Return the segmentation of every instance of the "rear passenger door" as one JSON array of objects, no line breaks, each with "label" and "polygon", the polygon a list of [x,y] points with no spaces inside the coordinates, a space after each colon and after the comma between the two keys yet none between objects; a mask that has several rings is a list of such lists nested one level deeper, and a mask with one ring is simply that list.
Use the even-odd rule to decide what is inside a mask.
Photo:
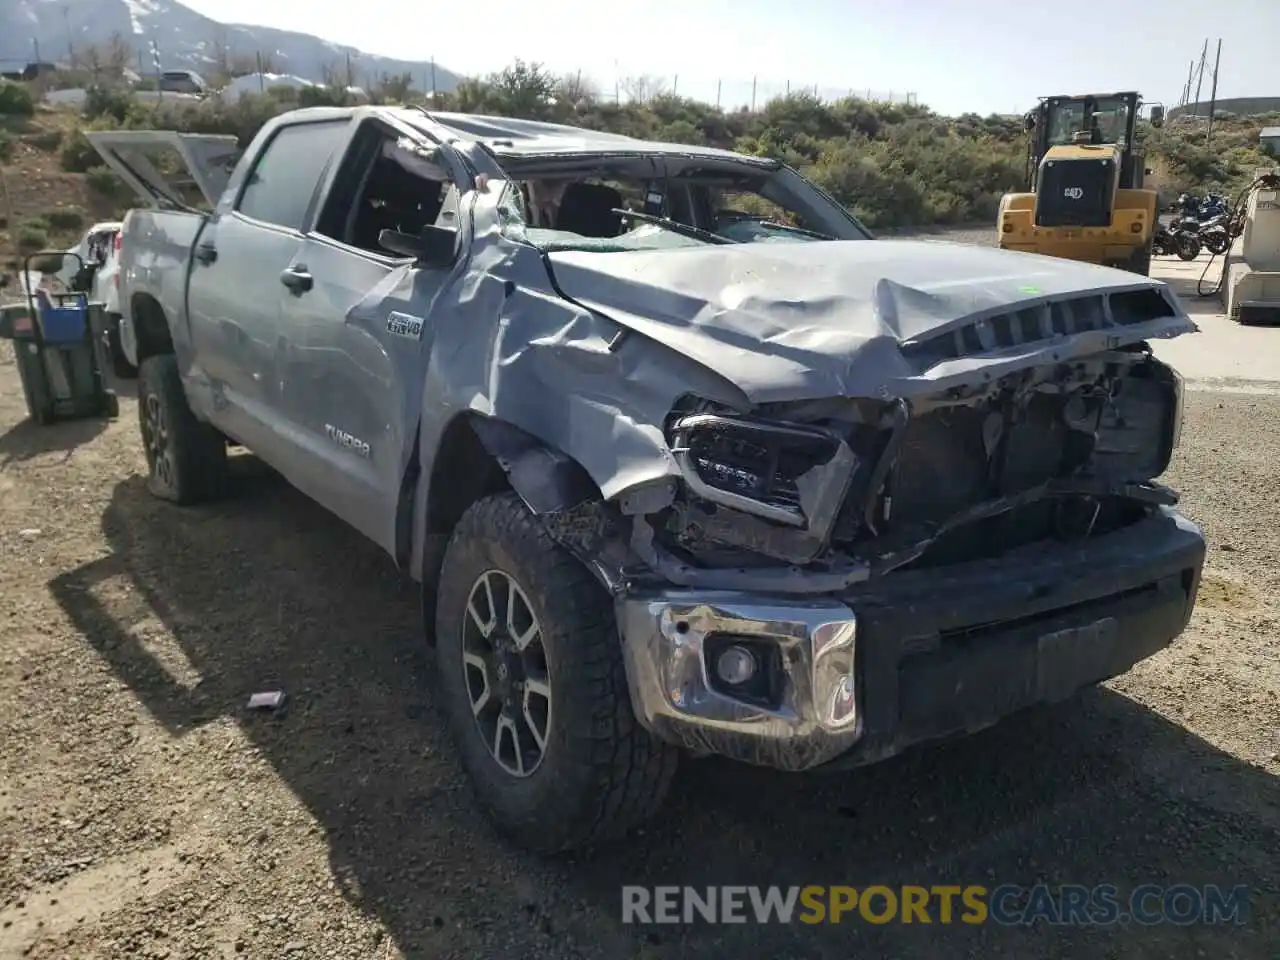
[{"label": "rear passenger door", "polygon": [[188,303],[192,339],[211,390],[215,423],[289,477],[297,469],[299,452],[296,427],[290,423],[281,406],[281,379],[289,364],[288,345],[280,336],[280,313],[286,290],[279,278],[293,260],[303,239],[302,231],[321,180],[333,156],[344,147],[350,125],[348,116],[334,119],[281,125],[271,132],[228,210],[219,210],[201,233],[194,250]]}]

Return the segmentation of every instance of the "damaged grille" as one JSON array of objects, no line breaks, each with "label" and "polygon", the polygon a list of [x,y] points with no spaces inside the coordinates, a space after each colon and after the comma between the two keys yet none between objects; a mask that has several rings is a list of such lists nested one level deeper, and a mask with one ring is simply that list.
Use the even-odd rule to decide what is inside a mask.
[{"label": "damaged grille", "polygon": [[920,403],[914,414],[905,401],[885,402],[832,400],[765,411],[785,421],[722,413],[675,411],[667,424],[668,437],[687,489],[661,520],[671,544],[695,562],[746,567],[760,557],[796,565],[842,554],[885,570],[961,562],[999,554],[1038,540],[1084,538],[1119,528],[1142,515],[1149,500],[1132,496],[1130,487],[1157,477],[1168,464],[1176,431],[1179,393],[1176,375],[1140,345],[1039,368],[1037,377],[1008,377],[976,395],[942,394]]},{"label": "damaged grille", "polygon": [[1006,313],[983,317],[936,335],[905,342],[900,349],[905,358],[923,369],[941,362],[1081,333],[1144,323],[1152,320],[1177,316],[1174,307],[1158,290],[1149,288],[1097,296],[1056,301]]}]

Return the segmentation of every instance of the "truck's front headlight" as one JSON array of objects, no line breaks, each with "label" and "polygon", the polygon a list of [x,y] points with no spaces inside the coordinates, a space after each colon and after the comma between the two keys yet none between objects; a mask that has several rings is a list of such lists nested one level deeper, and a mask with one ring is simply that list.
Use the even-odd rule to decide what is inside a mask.
[{"label": "truck's front headlight", "polygon": [[801,528],[830,525],[860,461],[843,439],[821,428],[768,422],[750,418],[697,412],[677,419],[670,425],[668,441],[691,491],[703,499],[793,527]]}]

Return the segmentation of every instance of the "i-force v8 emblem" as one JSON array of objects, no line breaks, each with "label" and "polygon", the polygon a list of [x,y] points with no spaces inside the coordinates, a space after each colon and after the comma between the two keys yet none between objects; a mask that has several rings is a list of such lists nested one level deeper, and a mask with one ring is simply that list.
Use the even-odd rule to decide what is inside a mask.
[{"label": "i-force v8 emblem", "polygon": [[389,333],[395,336],[416,341],[421,339],[424,326],[423,318],[400,312],[392,311],[387,317],[386,328]]}]

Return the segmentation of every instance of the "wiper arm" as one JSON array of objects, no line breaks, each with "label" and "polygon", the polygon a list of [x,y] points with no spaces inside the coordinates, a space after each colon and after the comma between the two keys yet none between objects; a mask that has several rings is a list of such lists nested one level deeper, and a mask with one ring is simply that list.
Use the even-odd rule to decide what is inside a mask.
[{"label": "wiper arm", "polygon": [[614,208],[610,211],[627,219],[658,225],[678,234],[710,243],[717,244],[732,244],[737,242],[708,231],[682,223],[671,218],[623,209]]},{"label": "wiper arm", "polygon": [[762,224],[789,232],[795,233],[813,238],[819,240],[833,241],[837,239],[836,237],[819,232],[773,220],[769,219],[760,220]]}]

